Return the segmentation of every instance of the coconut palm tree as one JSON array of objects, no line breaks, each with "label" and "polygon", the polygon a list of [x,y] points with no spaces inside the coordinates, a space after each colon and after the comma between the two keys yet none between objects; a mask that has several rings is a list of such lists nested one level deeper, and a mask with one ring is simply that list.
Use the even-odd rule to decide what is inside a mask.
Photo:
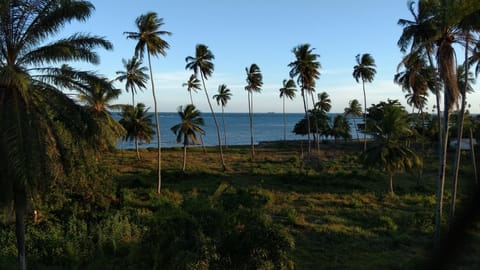
[{"label": "coconut palm tree", "polygon": [[358,82],[362,81],[362,85],[364,97],[364,124],[365,128],[364,133],[364,150],[365,152],[367,147],[366,136],[366,129],[367,125],[366,121],[367,121],[366,115],[367,105],[365,87],[365,82],[372,82],[376,73],[375,66],[376,68],[375,62],[372,56],[368,53],[363,55],[357,54],[356,59],[356,64],[353,68],[354,70],[352,75],[358,83]]},{"label": "coconut palm tree", "polygon": [[193,71],[196,76],[200,75],[207,100],[210,109],[212,114],[217,131],[217,136],[222,168],[225,172],[226,169],[221,140],[220,130],[217,119],[210,100],[205,84],[205,80],[212,75],[214,69],[214,65],[212,61],[215,57],[205,44],[199,44],[196,46],[195,57],[189,56],[185,59],[187,63],[185,68]]},{"label": "coconut palm tree", "polygon": [[222,118],[224,134],[224,143],[226,147],[227,145],[227,135],[225,122],[224,113],[224,107],[226,106],[232,95],[230,90],[225,83],[218,86],[218,94],[214,95],[212,99],[216,99],[217,105],[221,105],[222,111]]},{"label": "coconut palm tree", "polygon": [[172,132],[177,136],[176,141],[180,144],[183,140],[183,160],[182,171],[185,173],[187,157],[187,147],[192,144],[198,144],[199,141],[196,134],[202,135],[205,131],[200,127],[204,125],[204,121],[199,110],[197,110],[193,104],[189,104],[184,107],[180,106],[178,110],[178,114],[181,118],[181,122],[171,127]]},{"label": "coconut palm tree", "polygon": [[407,120],[407,113],[403,107],[399,106],[395,103],[382,103],[374,107],[374,111],[378,112],[372,120],[375,124],[371,126],[370,132],[375,136],[375,141],[361,156],[362,163],[368,168],[380,168],[386,172],[389,178],[389,190],[390,194],[394,195],[393,182],[393,178],[396,173],[422,166],[422,161],[417,155],[414,150],[406,146],[403,139],[412,133]]},{"label": "coconut palm tree", "polygon": [[290,73],[291,78],[297,77],[297,83],[300,87],[304,106],[305,116],[307,123],[308,152],[309,154],[311,151],[310,130],[310,118],[308,115],[308,93],[315,90],[315,82],[320,76],[319,68],[320,69],[322,64],[316,59],[321,56],[313,53],[314,48],[310,48],[310,44],[301,44],[294,48],[293,48],[292,52],[295,56],[295,60],[287,66],[291,68]]},{"label": "coconut palm tree", "polygon": [[251,64],[250,68],[245,68],[247,79],[246,77],[247,85],[244,87],[248,94],[248,107],[250,124],[251,142],[251,155],[252,161],[255,155],[254,146],[254,140],[253,117],[253,92],[261,92],[261,88],[263,84],[263,77],[261,73],[260,68],[255,64]]},{"label": "coconut palm tree", "polygon": [[319,110],[320,112],[325,114],[329,112],[332,106],[331,104],[331,100],[329,97],[328,93],[324,92],[318,94],[318,100],[315,104],[315,109]]},{"label": "coconut palm tree", "polygon": [[285,99],[288,98],[292,101],[295,96],[297,91],[295,82],[292,78],[288,80],[284,79],[282,88],[279,89],[280,93],[280,98],[284,99],[283,100],[283,115],[284,135],[284,141],[286,141],[286,124],[285,105]]},{"label": "coconut palm tree", "polygon": [[25,244],[25,217],[27,209],[27,201],[41,186],[48,187],[48,182],[78,170],[73,164],[86,163],[92,148],[90,142],[98,127],[85,109],[77,104],[61,91],[71,85],[79,83],[76,76],[82,72],[71,69],[73,76],[65,76],[62,69],[53,64],[80,61],[96,64],[100,61],[98,55],[93,49],[98,48],[112,49],[112,44],[101,37],[78,33],[62,39],[55,38],[67,23],[74,21],[84,21],[90,16],[94,8],[91,3],[84,1],[62,1],[56,0],[36,1],[3,1],[0,5],[0,52],[0,128],[0,197],[13,202],[15,213],[15,232],[17,243],[19,269],[26,269]]},{"label": "coconut palm tree", "polygon": [[331,134],[334,138],[335,142],[337,142],[337,138],[340,137],[344,139],[345,141],[350,138],[351,138],[350,129],[350,125],[349,125],[347,117],[344,115],[340,114],[335,116],[332,127],[330,131]]},{"label": "coconut palm tree", "polygon": [[352,99],[354,100],[349,101],[349,106],[344,109],[344,114],[346,117],[351,116],[353,121],[353,125],[355,128],[355,129],[357,136],[357,140],[359,140],[359,137],[357,125],[355,119],[356,118],[362,116],[362,110],[361,105],[358,101],[357,99]]},{"label": "coconut palm tree", "polygon": [[155,12],[148,12],[148,13],[141,15],[136,19],[135,23],[137,27],[137,32],[123,32],[127,35],[127,39],[137,40],[137,43],[135,47],[135,56],[138,57],[143,58],[145,51],[147,52],[148,63],[149,65],[150,77],[154,107],[157,141],[157,170],[158,178],[157,193],[160,194],[161,190],[161,137],[159,124],[157,103],[151,61],[151,56],[158,56],[159,54],[166,57],[166,50],[170,48],[168,42],[161,38],[165,35],[171,35],[171,32],[160,30],[160,28],[164,25],[163,18],[159,18]]},{"label": "coconut palm tree", "polygon": [[123,67],[124,65],[124,70],[115,72],[118,76],[115,79],[121,82],[125,81],[125,89],[128,93],[130,91],[132,95],[132,106],[135,106],[135,99],[134,97],[138,90],[143,91],[146,87],[149,77],[146,73],[148,67],[142,66],[142,60],[135,56],[128,60],[122,59]]},{"label": "coconut palm tree", "polygon": [[184,87],[187,87],[187,90],[189,93],[191,104],[194,104],[192,94],[192,90],[196,92],[199,90],[201,90],[200,79],[199,81],[195,74],[192,74],[189,78],[189,80],[181,85]]},{"label": "coconut palm tree", "polygon": [[134,141],[138,160],[141,160],[138,143],[150,143],[152,139],[155,134],[155,127],[152,121],[152,115],[148,113],[149,108],[147,108],[143,103],[139,103],[134,107],[130,105],[126,105],[122,107],[121,119],[119,121],[126,131],[124,138],[125,141]]},{"label": "coconut palm tree", "polygon": [[107,150],[116,149],[117,145],[117,140],[125,134],[125,130],[110,114],[109,110],[119,109],[119,105],[110,104],[117,99],[122,90],[114,88],[113,83],[105,78],[99,78],[94,80],[88,80],[86,84],[75,88],[75,90],[79,92],[78,97],[79,102],[90,112],[100,128],[98,135],[98,149],[103,151]]}]

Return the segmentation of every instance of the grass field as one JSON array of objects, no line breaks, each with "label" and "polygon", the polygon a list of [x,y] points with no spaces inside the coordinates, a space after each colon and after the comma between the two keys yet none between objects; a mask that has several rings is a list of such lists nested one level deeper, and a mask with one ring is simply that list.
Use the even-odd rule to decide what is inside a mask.
[{"label": "grass field", "polygon": [[[418,172],[396,175],[394,181],[396,196],[387,195],[388,185],[387,177],[379,171],[366,171],[356,162],[358,151],[355,146],[349,145],[343,147],[323,145],[320,153],[316,153],[311,164],[304,164],[301,147],[283,147],[281,143],[263,147],[256,147],[255,161],[250,160],[249,147],[229,147],[224,151],[228,170],[222,173],[217,148],[208,148],[206,153],[200,148],[189,148],[187,171],[184,175],[181,171],[182,150],[174,148],[163,150],[163,191],[169,193],[176,193],[179,197],[192,192],[211,196],[220,185],[258,189],[269,198],[267,206],[273,220],[283,225],[295,238],[295,263],[297,269],[423,269],[432,262],[435,196],[437,170],[435,158],[426,156],[425,168],[420,178]],[[119,152],[110,162],[118,165],[116,179],[120,186],[155,189],[153,168],[155,152],[144,149],[142,153],[143,161],[137,161],[132,151]],[[459,204],[467,200],[474,185],[469,158],[465,155],[461,175]],[[459,257],[456,264],[463,265],[464,269],[477,269],[471,258],[465,261]],[[445,212],[449,209],[449,182],[447,182]],[[476,244],[467,244],[469,252],[480,251]],[[470,232],[469,239],[479,239],[478,230]]]}]

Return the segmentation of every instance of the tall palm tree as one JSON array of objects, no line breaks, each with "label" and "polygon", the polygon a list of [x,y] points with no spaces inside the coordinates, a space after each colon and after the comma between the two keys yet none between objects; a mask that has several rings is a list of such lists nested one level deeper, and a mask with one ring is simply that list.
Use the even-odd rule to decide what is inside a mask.
[{"label": "tall palm tree", "polygon": [[406,170],[421,167],[422,161],[413,149],[409,148],[402,140],[412,133],[407,120],[407,112],[402,107],[392,103],[384,103],[376,106],[375,110],[379,112],[376,116],[380,119],[371,120],[375,123],[370,131],[375,137],[374,143],[362,154],[361,159],[364,165],[369,168],[382,168],[387,174],[389,178],[389,190],[390,194],[394,195],[393,182],[393,176],[397,173]]},{"label": "tall palm tree", "polygon": [[187,157],[187,149],[188,145],[193,144],[198,144],[199,141],[196,134],[202,135],[205,131],[200,127],[204,125],[204,121],[199,110],[197,110],[193,104],[189,104],[184,107],[180,106],[178,110],[178,114],[181,118],[181,122],[171,127],[172,132],[177,135],[176,142],[180,144],[183,140],[183,162],[182,171],[185,173]]},{"label": "tall palm tree", "polygon": [[135,106],[135,99],[134,97],[138,90],[143,91],[146,87],[149,77],[146,73],[148,67],[142,66],[142,60],[135,56],[128,60],[122,59],[123,67],[124,65],[124,70],[115,72],[118,76],[115,78],[121,82],[125,81],[125,89],[128,93],[130,91],[132,95],[132,106]]},{"label": "tall palm tree", "polygon": [[308,94],[315,89],[315,82],[320,76],[319,68],[320,69],[322,64],[316,59],[321,56],[313,53],[314,48],[310,48],[310,44],[302,44],[293,48],[292,52],[295,56],[295,60],[287,66],[291,68],[290,73],[291,78],[297,77],[297,83],[300,87],[304,106],[305,116],[307,123],[308,152],[309,153],[311,152],[310,129],[310,118],[308,115],[308,101],[307,103]]},{"label": "tall palm tree", "polygon": [[293,79],[289,79],[289,80],[284,79],[282,88],[279,89],[280,93],[280,98],[284,99],[283,100],[283,115],[284,135],[284,141],[286,141],[286,124],[285,105],[285,99],[288,98],[292,101],[296,94],[296,85],[294,80]]},{"label": "tall palm tree", "polygon": [[214,95],[212,99],[216,99],[217,105],[221,105],[222,111],[222,117],[224,136],[224,143],[226,147],[227,145],[227,135],[225,122],[224,113],[224,107],[226,106],[232,95],[230,90],[225,83],[218,86],[218,94]]},{"label": "tall palm tree", "polygon": [[244,87],[248,94],[248,107],[250,124],[251,142],[251,155],[252,161],[255,155],[254,146],[254,140],[253,117],[253,92],[260,92],[263,84],[263,77],[261,73],[260,68],[255,64],[251,64],[250,68],[245,68],[246,73],[247,77],[246,79],[247,85]]},{"label": "tall palm tree", "polygon": [[110,114],[109,110],[118,109],[119,105],[110,104],[117,99],[122,90],[114,88],[113,83],[105,78],[100,78],[93,80],[88,80],[86,85],[81,85],[83,86],[74,88],[79,92],[78,97],[79,102],[87,108],[87,109],[92,115],[95,121],[97,121],[100,129],[98,135],[98,150],[105,150],[116,149],[117,145],[117,140],[125,134],[125,130]]},{"label": "tall palm tree", "polygon": [[205,44],[199,44],[196,46],[195,57],[189,56],[185,59],[187,63],[185,68],[193,71],[196,76],[200,74],[207,101],[209,105],[214,121],[217,131],[218,146],[219,146],[222,168],[225,172],[226,169],[221,140],[220,130],[217,119],[210,100],[205,84],[205,80],[212,75],[214,69],[214,65],[212,61],[215,57]]},{"label": "tall palm tree", "polygon": [[364,133],[364,151],[366,151],[367,146],[366,137],[366,133],[367,133],[366,129],[367,125],[366,120],[367,122],[366,111],[367,105],[365,87],[365,82],[372,82],[376,73],[376,68],[375,62],[372,56],[368,53],[363,55],[357,54],[356,59],[356,64],[353,68],[354,70],[352,74],[358,84],[358,82],[362,81],[362,85],[364,98],[364,124],[365,128]]},{"label": "tall palm tree", "polygon": [[72,163],[86,163],[92,146],[88,142],[98,128],[88,112],[60,90],[77,83],[77,75],[83,72],[71,69],[73,76],[65,76],[62,69],[52,64],[80,61],[97,64],[100,57],[92,50],[99,48],[112,49],[112,44],[105,39],[87,34],[74,34],[61,40],[55,37],[65,25],[72,21],[84,21],[90,16],[94,8],[91,3],[84,1],[64,1],[56,0],[34,1],[2,1],[0,7],[0,71],[0,197],[13,201],[15,212],[15,231],[17,242],[19,269],[26,269],[25,244],[25,216],[27,209],[27,199],[41,186],[48,187],[49,180],[65,176],[78,169]]},{"label": "tall palm tree", "polygon": [[119,121],[126,131],[124,138],[124,140],[129,141],[134,141],[138,160],[141,160],[138,144],[144,142],[149,144],[155,134],[155,128],[151,118],[152,118],[152,115],[148,113],[149,108],[147,108],[143,103],[139,103],[134,107],[130,105],[126,105],[122,107],[121,119]]},{"label": "tall palm tree", "polygon": [[351,116],[353,121],[353,125],[355,128],[355,129],[357,136],[357,140],[359,140],[358,128],[357,127],[356,123],[355,118],[362,116],[362,110],[361,105],[358,101],[357,99],[352,99],[354,100],[349,101],[349,106],[344,109],[344,114],[346,117]]},{"label": "tall palm tree", "polygon": [[151,56],[158,56],[159,54],[166,57],[166,50],[170,48],[168,42],[162,39],[162,36],[167,35],[171,35],[171,32],[160,30],[160,28],[164,25],[163,18],[159,18],[155,12],[149,12],[139,16],[135,22],[138,32],[125,32],[127,38],[137,40],[137,43],[135,47],[135,56],[143,58],[145,51],[147,52],[149,66],[150,76],[154,106],[157,140],[157,170],[158,178],[157,193],[160,194],[161,190],[161,137],[159,124],[157,103],[151,61]]},{"label": "tall palm tree", "polygon": [[192,90],[196,92],[196,91],[201,90],[200,79],[199,81],[195,74],[192,74],[189,78],[189,80],[181,85],[184,87],[187,87],[187,90],[189,93],[191,104],[194,104],[192,94]]}]

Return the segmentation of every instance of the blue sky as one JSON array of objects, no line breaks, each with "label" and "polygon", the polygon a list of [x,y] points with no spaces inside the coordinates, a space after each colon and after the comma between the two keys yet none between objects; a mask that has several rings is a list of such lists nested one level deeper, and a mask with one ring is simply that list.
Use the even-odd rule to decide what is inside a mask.
[{"label": "blue sky", "polygon": [[[208,46],[215,56],[215,71],[206,83],[210,97],[216,93],[218,85],[224,83],[231,89],[233,96],[226,108],[226,112],[244,112],[248,110],[245,89],[245,68],[255,62],[260,68],[265,79],[262,93],[254,95],[255,112],[282,112],[282,102],[278,94],[282,80],[288,78],[289,71],[288,64],[294,60],[292,48],[300,44],[309,43],[320,56],[319,60],[322,66],[320,78],[317,82],[316,92],[328,92],[332,101],[332,112],[342,112],[350,100],[357,99],[363,104],[362,86],[353,79],[352,74],[356,54],[370,53],[376,61],[377,74],[373,83],[366,85],[367,106],[385,99],[398,99],[406,106],[404,95],[400,87],[393,83],[393,77],[402,56],[396,44],[402,29],[396,24],[399,18],[412,18],[407,9],[406,0],[337,0],[333,1],[311,0],[169,0],[162,1],[144,0],[129,1],[124,0],[111,1],[93,0],[96,9],[92,17],[85,23],[66,26],[68,32],[86,32],[105,37],[114,44],[114,51],[100,51],[101,65],[86,67],[111,78],[115,78],[115,72],[123,68],[121,60],[131,58],[136,41],[127,40],[123,32],[137,30],[134,21],[138,16],[149,11],[157,12],[165,21],[164,29],[174,34],[164,38],[171,45],[166,57],[153,58],[153,68],[159,111],[170,112],[189,102],[188,92],[182,85],[192,72],[185,70],[185,57],[194,55],[196,44],[202,43]],[[209,111],[204,91],[194,94],[194,103],[202,112]],[[287,102],[287,112],[303,112],[302,98],[298,94],[295,100]],[[136,101],[144,103],[153,108],[152,96],[150,87],[137,95]],[[117,103],[130,103],[130,94],[123,92]],[[474,100],[477,93],[469,97],[473,104],[478,104]],[[214,102],[216,111],[220,109]],[[428,107],[431,112],[433,102]]]}]

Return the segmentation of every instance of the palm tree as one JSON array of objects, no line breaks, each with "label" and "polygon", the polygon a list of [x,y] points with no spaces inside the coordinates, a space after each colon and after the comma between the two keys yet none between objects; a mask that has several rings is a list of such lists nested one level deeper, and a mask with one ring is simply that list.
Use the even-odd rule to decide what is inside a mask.
[{"label": "palm tree", "polygon": [[147,68],[144,66],[142,66],[142,61],[138,58],[134,56],[127,61],[125,59],[121,59],[125,70],[115,72],[118,76],[115,78],[121,82],[125,81],[125,89],[128,93],[130,91],[132,95],[132,106],[135,106],[135,101],[134,97],[137,92],[137,89],[142,91],[146,88],[146,84],[150,77],[146,74]]},{"label": "palm tree", "polygon": [[164,23],[162,18],[158,18],[156,12],[149,12],[138,17],[135,22],[138,32],[125,32],[127,38],[137,40],[137,43],[135,49],[135,56],[142,58],[146,49],[148,59],[152,92],[154,104],[154,108],[157,139],[157,168],[158,178],[157,193],[160,194],[161,190],[161,137],[159,124],[157,103],[151,61],[151,55],[156,56],[161,55],[166,57],[166,49],[169,49],[169,43],[162,39],[162,36],[167,35],[171,35],[171,32],[160,30]]},{"label": "palm tree", "polygon": [[253,92],[260,92],[263,84],[263,77],[261,73],[260,68],[255,64],[251,64],[250,68],[245,68],[247,79],[246,77],[247,84],[244,89],[248,92],[248,107],[250,124],[251,142],[251,155],[252,161],[255,153],[254,148],[254,141],[253,118]]},{"label": "palm tree", "polygon": [[328,93],[324,92],[318,94],[318,100],[315,104],[315,109],[319,110],[320,112],[325,114],[329,112],[332,106],[331,105],[331,100],[329,97]]},{"label": "palm tree", "polygon": [[290,73],[291,78],[297,77],[297,83],[300,87],[304,106],[305,116],[307,123],[308,152],[309,154],[311,151],[310,130],[310,118],[308,115],[308,106],[307,97],[308,93],[315,89],[315,80],[319,78],[320,74],[319,69],[321,68],[321,64],[316,59],[321,56],[313,53],[314,48],[310,48],[310,44],[301,44],[294,48],[293,48],[292,52],[295,56],[295,60],[287,66],[291,68]]},{"label": "palm tree", "polygon": [[365,152],[367,147],[366,136],[366,130],[367,124],[366,111],[367,107],[365,87],[365,82],[372,82],[376,73],[375,66],[376,68],[375,62],[372,56],[368,53],[363,55],[357,54],[356,59],[357,65],[354,66],[353,76],[357,82],[362,81],[362,85],[364,97],[364,124],[365,128],[364,133],[364,150]]},{"label": "palm tree", "polygon": [[380,113],[374,115],[378,118],[371,121],[376,123],[372,124],[370,132],[374,135],[376,139],[372,145],[362,154],[361,159],[364,165],[369,168],[382,168],[387,174],[389,178],[389,190],[390,194],[394,195],[393,182],[393,176],[397,173],[406,170],[421,167],[422,161],[413,149],[409,148],[402,140],[412,133],[407,120],[407,114],[403,107],[399,106],[394,103],[383,103],[376,106],[374,110]]},{"label": "palm tree", "polygon": [[98,148],[103,151],[105,150],[116,149],[117,143],[117,139],[121,137],[125,134],[125,130],[110,114],[109,110],[118,109],[118,105],[109,104],[113,101],[117,99],[122,90],[114,88],[113,84],[105,78],[100,78],[95,80],[88,80],[86,85],[84,85],[74,88],[79,92],[78,96],[79,102],[86,107],[91,114],[95,121],[97,121],[100,129],[98,136],[99,143]]},{"label": "palm tree", "polygon": [[332,127],[330,131],[331,135],[335,138],[334,139],[336,143],[338,137],[342,137],[345,141],[350,138],[351,138],[350,129],[350,125],[349,125],[347,117],[344,115],[340,114],[335,116]]},{"label": "palm tree", "polygon": [[198,144],[199,141],[196,134],[202,135],[205,131],[200,127],[204,125],[204,121],[201,115],[200,111],[197,110],[193,104],[189,104],[184,107],[180,106],[178,110],[178,114],[181,119],[181,123],[178,124],[171,127],[172,132],[177,136],[176,140],[178,144],[183,141],[183,163],[182,170],[185,174],[186,163],[187,157],[187,149],[188,145],[193,144]]},{"label": "palm tree", "polygon": [[42,186],[48,187],[48,181],[70,174],[78,169],[71,164],[86,164],[92,147],[88,142],[97,127],[90,114],[61,91],[70,85],[75,84],[80,71],[72,70],[74,76],[64,76],[62,69],[51,65],[55,63],[64,63],[80,61],[97,64],[100,57],[92,50],[98,47],[108,49],[112,49],[112,44],[102,38],[86,34],[74,34],[64,39],[54,39],[64,25],[72,21],[84,21],[89,17],[94,8],[88,1],[27,1],[3,1],[0,7],[1,26],[0,31],[0,104],[0,182],[1,188],[0,197],[13,200],[15,211],[15,231],[17,242],[19,269],[26,269],[25,244],[25,216],[27,209],[27,199]]},{"label": "palm tree", "polygon": [[217,131],[217,136],[220,153],[222,168],[225,172],[226,168],[223,153],[221,139],[220,130],[216,116],[212,106],[210,100],[205,84],[205,80],[212,75],[214,69],[214,65],[211,61],[215,58],[213,54],[206,45],[200,44],[196,45],[195,57],[189,56],[185,59],[187,63],[185,68],[188,69],[193,70],[196,76],[200,74],[207,101],[209,105],[214,121]]},{"label": "palm tree", "polygon": [[284,135],[284,141],[286,141],[286,124],[285,105],[285,99],[288,98],[292,101],[295,96],[296,92],[296,85],[294,80],[293,79],[289,79],[289,80],[284,79],[282,88],[279,89],[280,93],[280,98],[284,99],[283,100],[283,115]]},{"label": "palm tree", "polygon": [[148,113],[149,108],[146,108],[143,103],[138,103],[135,107],[128,105],[123,106],[122,109],[121,119],[119,121],[126,131],[124,138],[124,140],[129,141],[134,141],[138,160],[141,160],[138,143],[150,143],[152,139],[155,134],[154,125],[152,121],[152,115]]},{"label": "palm tree", "polygon": [[361,104],[359,103],[357,99],[352,99],[354,100],[349,101],[349,106],[344,109],[344,114],[346,117],[351,116],[353,121],[353,125],[355,128],[357,136],[357,140],[359,140],[358,128],[357,127],[356,123],[355,118],[358,117],[362,116],[362,111]]},{"label": "palm tree", "polygon": [[192,96],[192,90],[196,92],[197,90],[201,90],[200,79],[199,81],[195,74],[192,74],[187,82],[182,84],[183,87],[187,87],[187,91],[189,92],[191,104],[194,104]]},{"label": "palm tree", "polygon": [[224,134],[224,143],[227,147],[227,135],[225,122],[224,115],[224,107],[226,106],[232,95],[230,90],[225,83],[218,86],[218,94],[214,95],[212,99],[216,99],[217,105],[221,105],[222,111],[222,118]]}]

